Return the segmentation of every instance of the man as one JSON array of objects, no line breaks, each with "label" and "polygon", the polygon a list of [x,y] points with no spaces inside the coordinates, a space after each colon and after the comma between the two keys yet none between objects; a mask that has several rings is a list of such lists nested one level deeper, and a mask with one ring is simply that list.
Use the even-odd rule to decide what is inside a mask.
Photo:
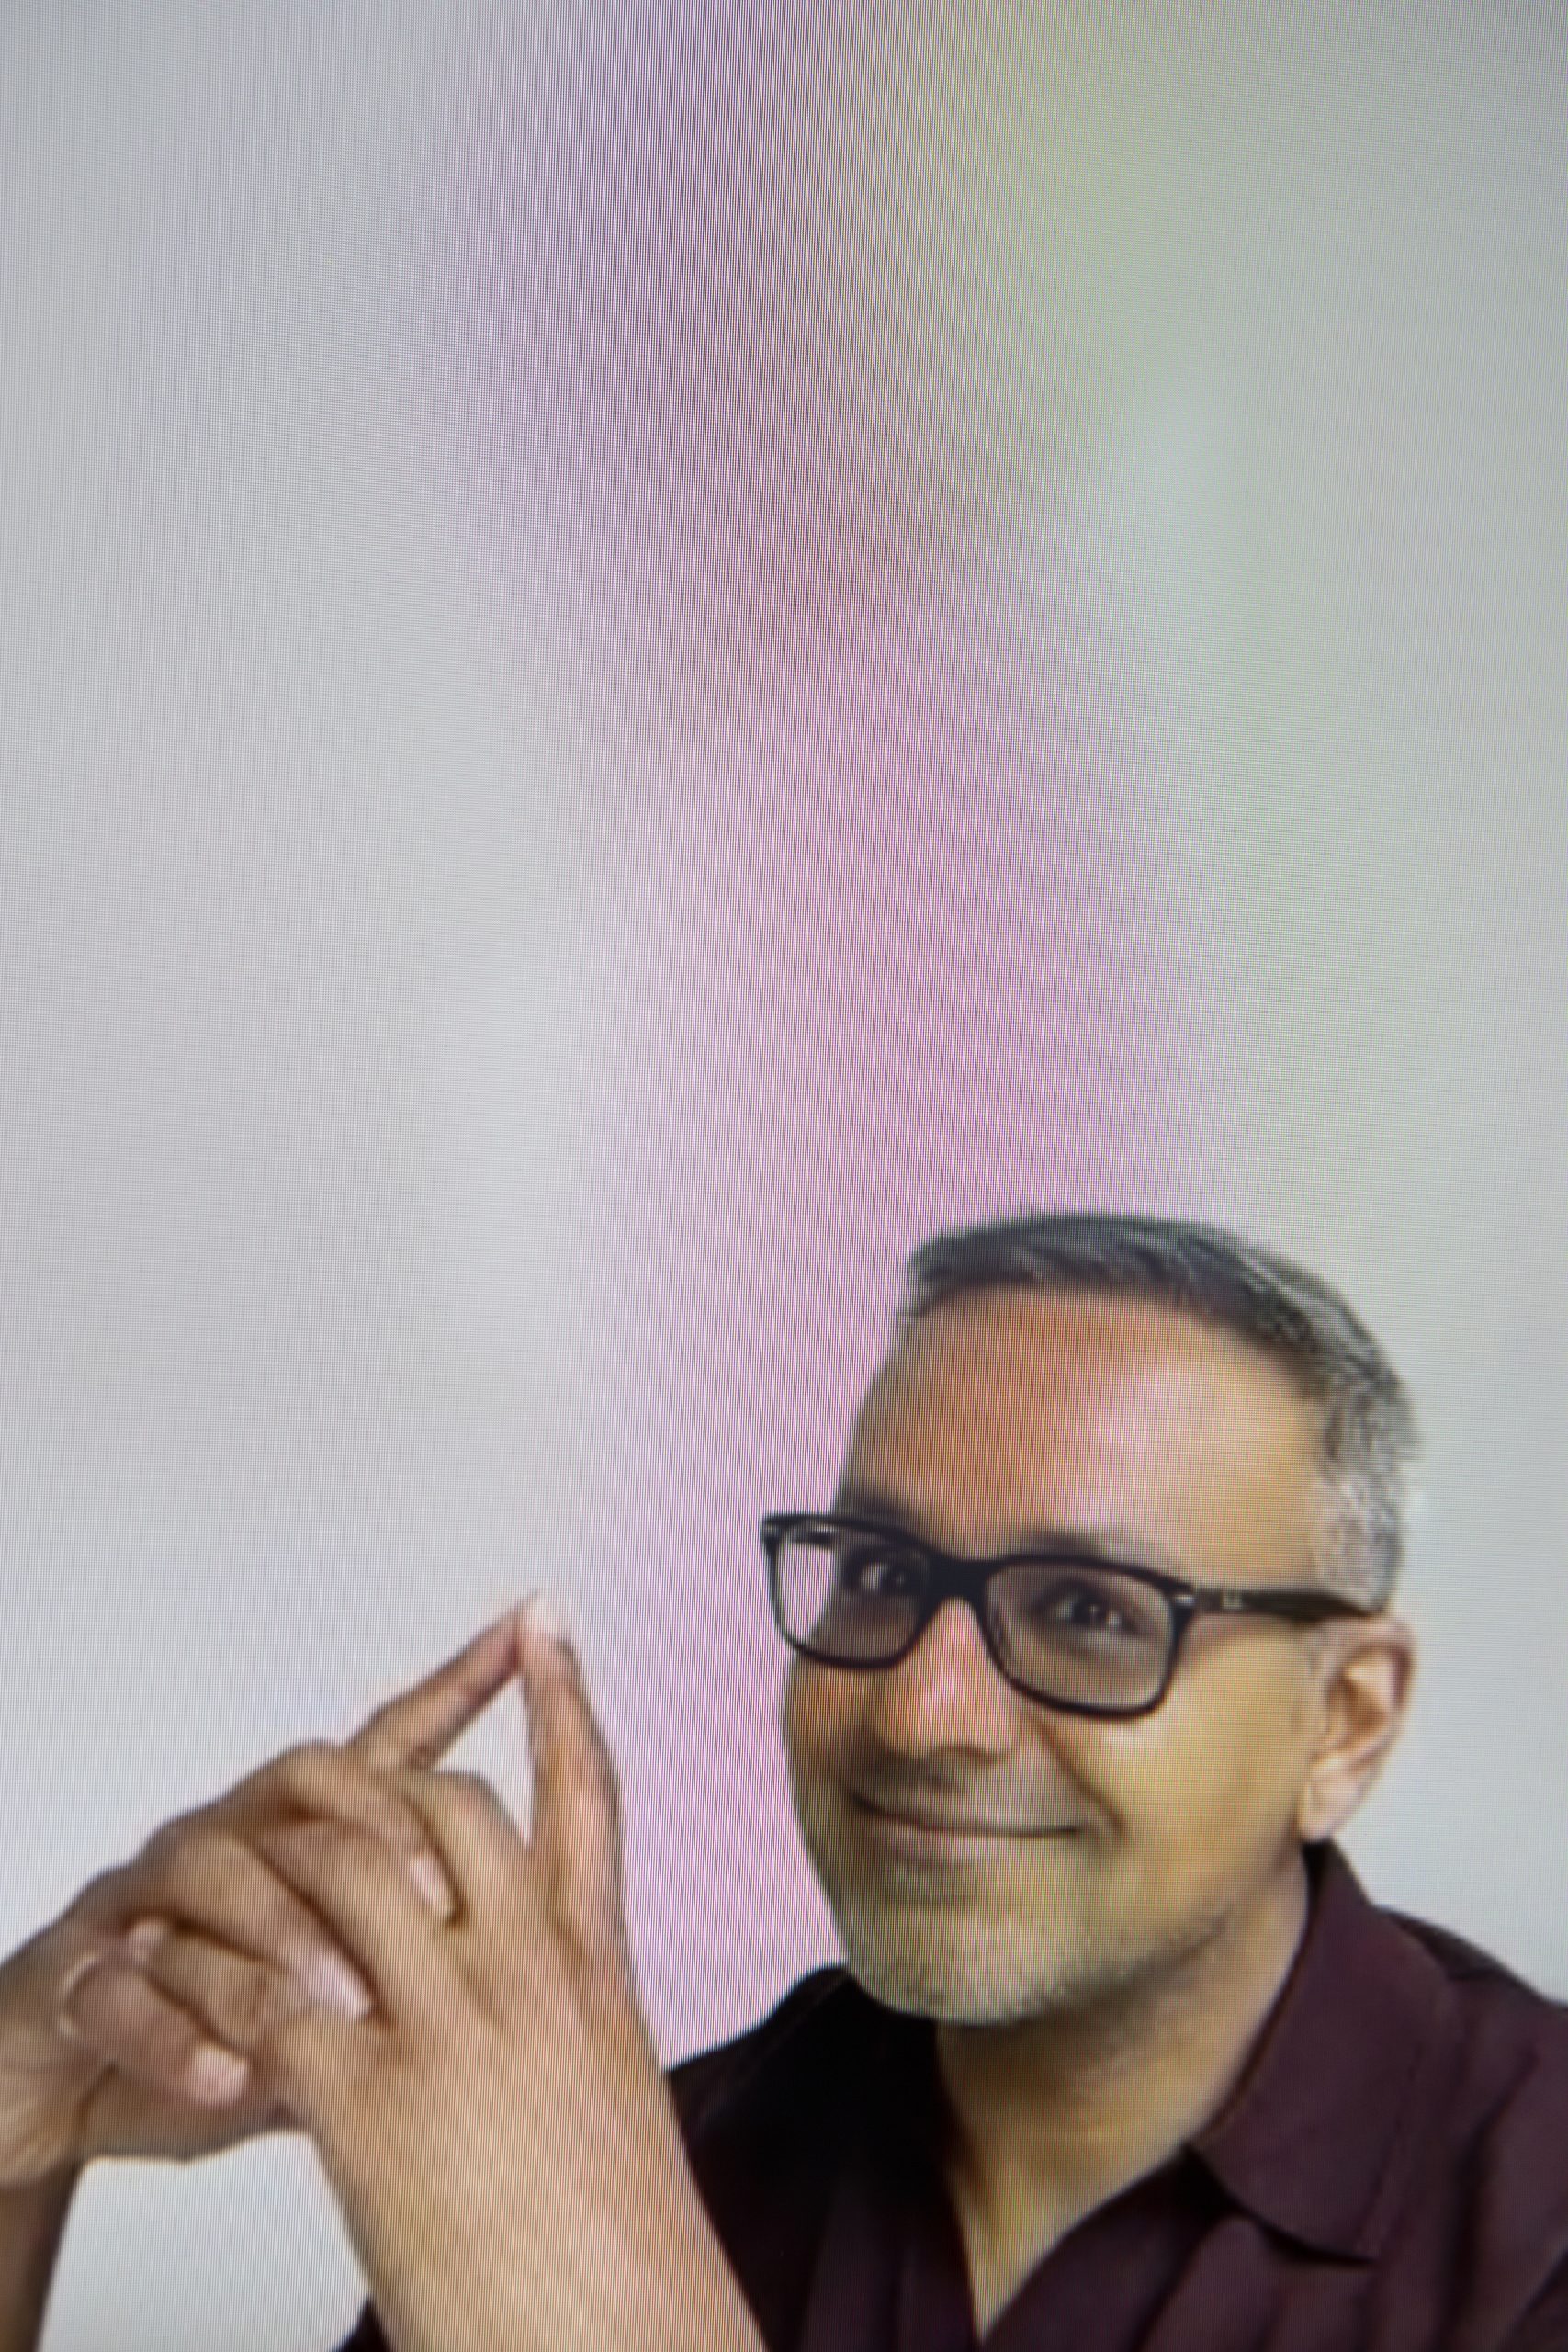
[{"label": "man", "polygon": [[[1316,1279],[1214,1228],[1122,1217],[1038,1217],[973,1228],[919,1250],[893,1345],[859,1410],[832,1510],[763,1521],[774,1618],[793,1651],[782,1714],[799,1826],[839,1925],[847,1966],[809,1975],[751,2032],[659,2075],[625,1956],[613,1781],[571,1654],[536,1623],[492,1633],[341,1748],[303,1750],[168,1831],[0,1970],[0,2280],[28,2316],[0,2346],[30,2345],[75,2175],[106,2149],[192,2153],[283,2120],[312,2134],[372,2287],[352,2352],[1564,2352],[1568,2346],[1568,2014],[1454,1938],[1372,1908],[1332,1842],[1376,1778],[1404,1718],[1414,1644],[1390,1609],[1414,1425],[1402,1385],[1363,1325]],[[429,1768],[518,1660],[529,1692],[537,1798],[526,1846],[482,1789]]]}]

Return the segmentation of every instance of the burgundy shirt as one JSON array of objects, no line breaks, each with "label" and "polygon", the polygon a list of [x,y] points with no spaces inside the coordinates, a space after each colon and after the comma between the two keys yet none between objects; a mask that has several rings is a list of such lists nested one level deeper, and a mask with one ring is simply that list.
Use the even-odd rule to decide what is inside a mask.
[{"label": "burgundy shirt", "polygon": [[[1042,2258],[985,2334],[984,2352],[1568,2352],[1568,2008],[1541,1998],[1491,1959],[1442,1930],[1375,1909],[1337,1849],[1309,1853],[1313,1901],[1303,1947],[1236,2091],[1219,2118],[1160,2167],[1084,2218]],[[674,2068],[671,2080],[694,2177],[771,2352],[978,2352],[964,2248],[940,2163],[942,2115],[931,2023],[884,2009],[838,1968],[804,1978],[758,2027]],[[385,2352],[369,2310],[341,2352]]]}]

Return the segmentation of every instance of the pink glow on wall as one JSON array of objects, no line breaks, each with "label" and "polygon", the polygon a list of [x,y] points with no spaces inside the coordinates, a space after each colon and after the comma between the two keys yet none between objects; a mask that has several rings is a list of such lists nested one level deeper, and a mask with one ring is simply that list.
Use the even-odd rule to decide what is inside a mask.
[{"label": "pink glow on wall", "polygon": [[1171,201],[1164,124],[1148,93],[1153,58],[1102,27],[1021,25],[1010,9],[954,11],[919,24],[873,0],[833,11],[799,4],[760,12],[713,0],[658,12],[612,3],[564,16],[495,63],[454,130],[446,200],[453,248],[435,288],[432,367],[464,426],[484,530],[526,577],[542,562],[554,598],[591,600],[600,690],[618,652],[660,671],[657,692],[686,698],[788,673],[1027,510],[1044,478],[1068,477],[1164,350],[1168,254]]},{"label": "pink glow on wall", "polygon": [[[646,1068],[638,1121],[602,1180],[603,1275],[616,1309],[626,1442],[605,1518],[606,1643],[628,1605],[643,1631],[626,1662],[646,1714],[653,1690],[672,1712],[690,1782],[650,1830],[644,1922],[657,1944],[679,1950],[685,1923],[664,1864],[729,1851],[737,1820],[767,1817],[780,1778],[773,1729],[725,1688],[741,1641],[767,1641],[754,1521],[761,1510],[828,1499],[855,1399],[881,1349],[905,1251],[939,1224],[1031,1204],[1180,1202],[1213,1137],[1206,1059],[1182,971],[1192,923],[1157,829],[1145,835],[1102,715],[1067,663],[1039,675],[1010,639],[1006,610],[956,612],[943,600],[844,654],[787,712],[775,709],[702,775],[666,778],[644,798],[626,852],[641,870],[640,1001],[626,1012]],[[781,1852],[751,1892],[791,1909],[793,1861]],[[649,1763],[639,1784],[670,1787]]]},{"label": "pink glow on wall", "polygon": [[[435,377],[458,499],[526,643],[626,754],[604,796],[607,868],[625,910],[617,954],[634,978],[614,1060],[637,1073],[582,1196],[622,1441],[595,1533],[604,1576],[587,1603],[647,1754],[627,1758],[629,1786],[682,1790],[644,1846],[646,1932],[666,1949],[683,1942],[676,1858],[722,1855],[738,1807],[764,1819],[779,1777],[773,1739],[731,1706],[726,1668],[763,1611],[754,1520],[762,1509],[827,1498],[857,1393],[881,1348],[905,1252],[937,1225],[1028,1205],[1179,1199],[1213,1092],[1190,979],[1194,927],[1175,812],[1141,762],[1138,662],[1088,547],[1029,524],[1120,413],[1117,288],[1125,292],[1126,224],[1097,183],[1077,246],[1030,263],[1018,313],[995,218],[987,263],[967,266],[976,209],[931,142],[968,137],[961,77],[998,62],[954,47],[955,85],[919,81],[878,9],[739,16],[708,5],[673,17],[597,12],[477,99],[454,180],[453,253]],[[960,159],[988,204],[1037,147],[1027,105],[995,153]],[[1048,123],[1051,197],[1078,153],[1059,105]],[[671,1581],[700,1589],[703,1604],[671,1605]]]}]

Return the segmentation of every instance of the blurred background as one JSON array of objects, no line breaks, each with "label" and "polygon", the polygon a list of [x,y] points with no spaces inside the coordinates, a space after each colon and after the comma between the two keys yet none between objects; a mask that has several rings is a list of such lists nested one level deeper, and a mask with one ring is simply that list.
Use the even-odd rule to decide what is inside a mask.
[{"label": "blurred background", "polygon": [[[1568,1995],[1562,1805],[1568,1768],[1568,1182],[1563,164],[1568,35],[1548,0],[1304,7],[490,5],[51,6],[8,16],[9,715],[6,821],[6,1478],[0,1687],[0,1950],[152,1831],[299,1737],[338,1735],[524,1589],[547,1584],[573,1623],[626,1782],[630,1909],[649,2013],[669,2057],[739,2029],[834,1945],[787,1806],[756,1517],[829,1499],[851,1411],[883,1345],[906,1250],[944,1223],[1030,1205],[1129,1205],[1227,1219],[1340,1282],[1415,1385],[1429,1444],[1406,1593],[1426,1660],[1414,1726],[1348,1849],[1381,1899],[1436,1917]],[[88,2181],[53,2305],[51,2352],[333,2345],[359,2305],[356,2270],[305,2151],[277,2143],[191,2172],[125,2166]],[[523,1804],[522,1724],[509,1698],[461,1751]]]}]

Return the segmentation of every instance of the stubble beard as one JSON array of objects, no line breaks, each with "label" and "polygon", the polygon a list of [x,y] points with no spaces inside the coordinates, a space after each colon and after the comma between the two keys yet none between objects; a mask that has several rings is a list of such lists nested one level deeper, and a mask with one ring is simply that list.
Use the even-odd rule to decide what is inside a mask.
[{"label": "stubble beard", "polygon": [[1062,1855],[1063,1882],[1052,1886],[1049,1874],[1037,1875],[1027,1888],[1006,1886],[980,1872],[961,1884],[942,1867],[898,1861],[868,1879],[824,1823],[805,1842],[836,1924],[845,1965],[862,1989],[886,2008],[954,2026],[1007,2027],[1040,2020],[1104,2019],[1137,2007],[1222,1939],[1230,1905],[1223,1900],[1182,1919],[1133,1921],[1095,1901],[1095,1887],[1083,1883],[1084,1857]]},{"label": "stubble beard", "polygon": [[1054,2024],[1073,2033],[1127,2038],[1135,2021],[1177,2013],[1225,1943],[1232,1906],[1218,1900],[1179,1921],[1145,1922],[1142,1935],[1128,1932],[1131,1923],[1095,1919],[1069,1899],[1041,1903],[1028,1913],[987,1906],[978,1886],[969,1905],[930,1890],[868,1889],[841,1870],[834,1879],[819,1862],[817,1869],[838,1928],[846,1967],[863,1992],[889,2009],[957,2028],[1003,2029]]},{"label": "stubble beard", "polygon": [[951,2024],[1006,2026],[1093,2007],[1139,1980],[1145,1956],[1114,1952],[1083,1918],[1081,1902],[1064,1891],[1055,1902],[1043,1897],[1027,1916],[987,1890],[980,1873],[964,1888],[948,1883],[945,1871],[896,1864],[870,1885],[822,1841],[811,1841],[813,1864],[837,1926],[845,1965],[862,1989],[887,2008]]}]

